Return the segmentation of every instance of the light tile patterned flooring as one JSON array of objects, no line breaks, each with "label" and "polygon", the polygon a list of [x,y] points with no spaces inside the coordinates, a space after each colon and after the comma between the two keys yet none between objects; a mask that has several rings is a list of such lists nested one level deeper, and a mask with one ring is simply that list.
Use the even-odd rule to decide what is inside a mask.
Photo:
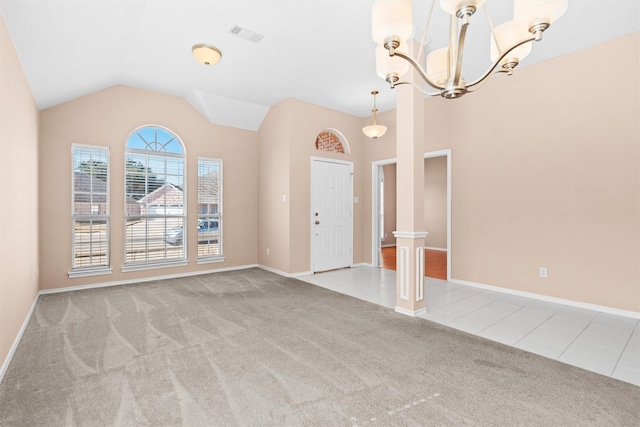
[{"label": "light tile patterned flooring", "polygon": [[[621,316],[461,285],[427,277],[425,283],[425,289],[427,313],[421,317],[438,323],[588,370],[640,386],[640,320]],[[360,299],[391,308],[395,308],[395,271],[366,267],[356,267],[299,277],[298,279]]]}]

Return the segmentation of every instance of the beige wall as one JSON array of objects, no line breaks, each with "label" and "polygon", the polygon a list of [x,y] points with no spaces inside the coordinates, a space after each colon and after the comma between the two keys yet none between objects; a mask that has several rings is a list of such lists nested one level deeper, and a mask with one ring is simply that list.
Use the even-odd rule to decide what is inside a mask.
[{"label": "beige wall", "polygon": [[[427,145],[453,149],[453,251],[452,272],[453,278],[640,312],[640,152],[639,33],[625,37],[519,70],[510,78],[496,77],[477,93],[453,103],[449,122],[453,134],[450,141],[427,141]],[[615,64],[616,81],[624,82],[622,90],[595,90],[593,84],[611,73],[611,64]],[[548,279],[539,278],[540,266],[548,267]],[[429,111],[440,108],[440,102],[428,104]],[[427,119],[427,128],[437,125],[434,120]]]},{"label": "beige wall", "polygon": [[425,243],[427,247],[447,250],[447,158],[443,156],[438,157],[428,158],[424,160],[424,192],[425,231],[429,232]]},{"label": "beige wall", "polygon": [[38,153],[38,111],[25,76],[2,17],[0,15],[0,153],[0,204],[0,366],[2,366],[38,292]]},{"label": "beige wall", "polygon": [[[42,111],[40,117],[40,155],[43,160],[40,165],[40,288],[45,289],[118,281],[256,264],[257,238],[257,133],[211,124],[182,98],[121,86],[116,86]],[[198,156],[223,159],[224,186],[223,201],[224,253],[225,261],[221,263],[196,265],[196,250],[195,227],[189,227],[188,266],[123,273],[124,247],[124,152],[127,137],[135,128],[149,124],[157,124],[167,127],[181,138],[185,145],[187,157],[187,224],[195,224],[197,220],[197,160]],[[71,199],[71,143],[79,143],[110,147],[111,234],[111,264],[114,271],[111,275],[69,279],[67,274],[71,267],[71,223],[70,219]]]},{"label": "beige wall", "polygon": [[[258,264],[283,272],[290,272],[290,246],[289,242],[290,230],[290,174],[289,170],[290,156],[290,118],[291,110],[287,102],[282,102],[270,108],[258,132],[258,156],[259,160],[258,171]],[[282,201],[284,195],[287,201]]]},{"label": "beige wall", "polygon": [[[362,177],[364,173],[361,161],[363,139],[361,119],[347,114],[293,99],[287,99],[270,110],[259,131],[260,161],[260,237],[259,264],[290,274],[311,271],[311,250],[310,173],[311,157],[323,157],[354,162],[354,196],[362,199],[363,186]],[[314,149],[317,134],[328,128],[337,130],[345,137],[351,150],[350,154],[331,153]],[[360,202],[354,205],[354,263],[363,262],[363,239],[362,216],[370,214],[370,210],[363,210]],[[270,164],[263,167],[262,152]],[[287,194],[287,202],[282,202],[282,194]],[[277,253],[270,249],[275,245],[279,248]],[[271,255],[265,255],[269,246]],[[273,215],[278,212],[282,215]]]},{"label": "beige wall", "polygon": [[[430,97],[425,102],[425,152],[452,148],[452,278],[631,311],[640,311],[640,95],[639,74],[640,35],[635,33],[581,51],[520,69],[511,77],[495,76],[478,92],[453,101]],[[390,129],[380,142],[388,146],[369,153],[366,162],[391,158],[395,145],[392,112],[382,115]],[[611,64],[615,64],[616,82],[624,82],[619,89],[595,88],[594,83],[611,74]],[[548,267],[548,279],[539,278],[539,267]],[[371,200],[365,200],[366,208],[371,209]]]}]

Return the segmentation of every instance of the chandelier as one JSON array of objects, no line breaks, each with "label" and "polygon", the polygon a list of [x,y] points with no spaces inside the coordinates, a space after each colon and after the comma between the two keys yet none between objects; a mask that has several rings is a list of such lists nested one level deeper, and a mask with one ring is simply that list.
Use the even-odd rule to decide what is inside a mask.
[{"label": "chandelier", "polygon": [[[486,0],[440,0],[440,7],[450,15],[449,45],[433,51],[427,55],[425,69],[414,59],[407,54],[406,41],[411,35],[413,30],[412,9],[411,0],[376,0],[373,5],[372,16],[373,39],[379,45],[376,49],[376,64],[377,74],[388,82],[393,89],[397,85],[413,83],[399,80],[409,69],[409,65],[413,66],[422,78],[435,92],[421,90],[427,95],[455,99],[475,90],[492,75],[496,73],[504,73],[511,75],[520,61],[530,53],[533,41],[540,41],[545,30],[566,11],[568,0],[514,0],[514,19],[506,22],[494,28],[484,7]],[[491,45],[490,58],[493,64],[483,75],[468,84],[462,75],[462,68],[465,40],[471,17],[479,7],[483,8],[491,29]],[[435,0],[433,0],[426,26],[428,28]]]}]

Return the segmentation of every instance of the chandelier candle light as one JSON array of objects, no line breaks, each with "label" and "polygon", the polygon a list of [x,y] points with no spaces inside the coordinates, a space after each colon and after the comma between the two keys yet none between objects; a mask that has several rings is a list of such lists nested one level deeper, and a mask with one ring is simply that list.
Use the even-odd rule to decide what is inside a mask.
[{"label": "chandelier candle light", "polygon": [[[411,0],[376,0],[373,5],[372,16],[373,39],[379,45],[376,49],[376,62],[377,74],[388,82],[392,88],[401,84],[412,84],[399,79],[409,70],[409,65],[413,66],[428,85],[435,89],[436,93],[423,91],[426,95],[455,99],[475,90],[492,75],[496,73],[504,73],[511,75],[520,61],[530,53],[533,41],[540,41],[545,30],[566,11],[568,0],[514,0],[514,19],[491,29],[491,58],[492,64],[485,74],[468,84],[461,75],[465,40],[471,17],[477,9],[485,4],[486,0],[440,0],[440,7],[450,15],[449,46],[432,51],[426,58],[426,69],[422,68],[419,63],[407,54],[406,41],[412,34],[413,29]],[[428,27],[431,13],[427,22]]]},{"label": "chandelier candle light", "polygon": [[387,130],[387,126],[377,124],[376,116],[378,111],[376,107],[375,97],[379,92],[375,90],[371,92],[374,98],[374,105],[372,110],[373,114],[373,124],[363,127],[362,131],[366,136],[370,138],[375,139],[384,135]]}]

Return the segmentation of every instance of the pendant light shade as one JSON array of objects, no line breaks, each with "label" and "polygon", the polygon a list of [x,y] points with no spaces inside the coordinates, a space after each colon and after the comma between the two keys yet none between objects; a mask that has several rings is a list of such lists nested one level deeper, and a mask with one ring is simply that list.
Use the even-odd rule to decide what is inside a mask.
[{"label": "pendant light shade", "polygon": [[412,0],[378,0],[373,4],[372,15],[372,33],[374,41],[379,45],[383,45],[387,36],[397,36],[400,40],[405,41],[410,37],[413,30],[412,5]]},{"label": "pendant light shade", "polygon": [[450,73],[448,60],[450,53],[448,47],[444,47],[435,50],[428,54],[426,60],[426,69],[427,75],[431,81],[444,85],[447,81]]},{"label": "pendant light shade", "polygon": [[[391,75],[395,75],[399,78],[406,74],[409,70],[410,64],[401,58],[396,56],[390,56],[388,50],[383,47],[382,45],[377,46],[375,51],[376,61],[376,71],[378,76],[385,79]],[[399,49],[406,52],[406,42],[401,42]]]},{"label": "pendant light shade", "polygon": [[387,126],[377,124],[377,110],[375,101],[375,97],[379,92],[375,90],[371,92],[374,98],[374,106],[372,110],[373,114],[373,124],[363,127],[362,131],[366,136],[370,138],[375,139],[384,135],[387,130]]},{"label": "pendant light shade", "polygon": [[568,0],[514,0],[514,19],[529,25],[533,25],[539,22],[543,22],[550,25],[566,12],[568,5]]},{"label": "pendant light shade", "polygon": [[[527,38],[527,30],[516,21],[512,20],[495,27],[494,32],[491,36],[491,44],[490,57],[491,61],[496,61],[502,54],[503,50]],[[511,50],[508,56],[501,60],[501,65],[503,66],[510,64],[516,65],[531,52],[533,42],[529,42]],[[494,38],[494,34],[497,39]]]}]

